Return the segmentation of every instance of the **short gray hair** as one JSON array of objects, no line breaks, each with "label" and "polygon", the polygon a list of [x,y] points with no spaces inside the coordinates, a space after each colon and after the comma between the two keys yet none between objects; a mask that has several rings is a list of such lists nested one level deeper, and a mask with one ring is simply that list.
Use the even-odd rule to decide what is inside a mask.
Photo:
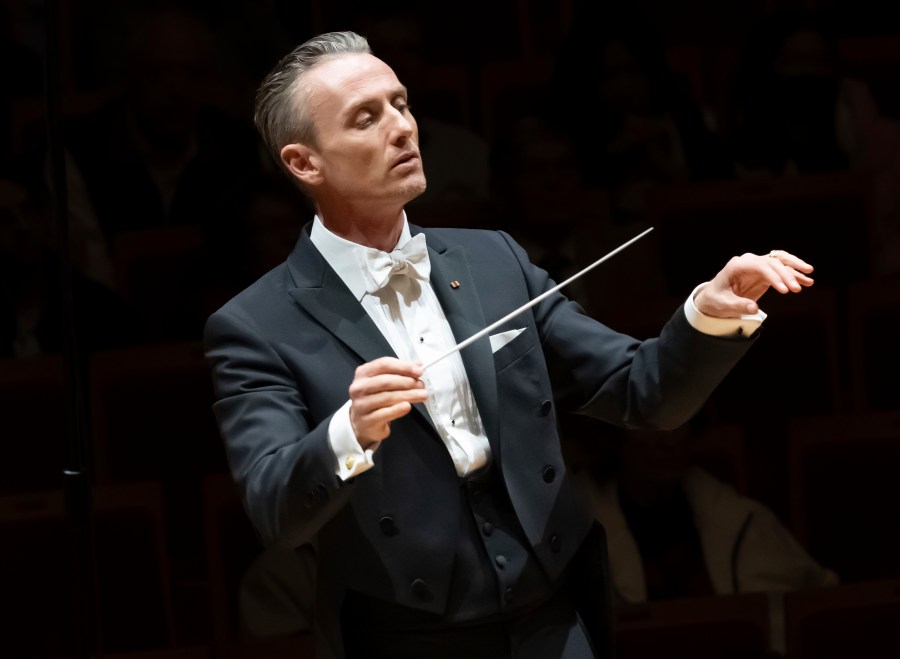
[{"label": "short gray hair", "polygon": [[352,31],[325,33],[311,39],[297,47],[284,57],[265,78],[256,94],[254,122],[266,146],[276,161],[283,167],[280,155],[281,149],[286,145],[294,142],[314,145],[316,140],[315,127],[306,111],[306,98],[299,91],[299,84],[304,74],[324,59],[345,54],[371,54],[370,46],[365,38]]}]

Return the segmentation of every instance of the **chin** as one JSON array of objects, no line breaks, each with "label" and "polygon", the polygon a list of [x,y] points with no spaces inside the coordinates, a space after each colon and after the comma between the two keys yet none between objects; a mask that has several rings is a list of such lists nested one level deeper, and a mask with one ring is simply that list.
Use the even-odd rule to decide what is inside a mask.
[{"label": "chin", "polygon": [[418,197],[425,192],[427,185],[426,181],[424,177],[420,177],[416,179],[404,182],[403,187],[404,194],[407,203]]}]

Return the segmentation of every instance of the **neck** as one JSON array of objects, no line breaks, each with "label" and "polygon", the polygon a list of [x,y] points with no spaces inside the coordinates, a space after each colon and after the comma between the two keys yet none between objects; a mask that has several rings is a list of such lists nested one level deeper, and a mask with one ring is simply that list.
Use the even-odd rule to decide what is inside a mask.
[{"label": "neck", "polygon": [[338,236],[354,243],[388,252],[392,251],[399,240],[403,225],[403,208],[394,206],[381,209],[371,207],[363,209],[356,207],[329,205],[318,203],[317,212],[325,227]]}]

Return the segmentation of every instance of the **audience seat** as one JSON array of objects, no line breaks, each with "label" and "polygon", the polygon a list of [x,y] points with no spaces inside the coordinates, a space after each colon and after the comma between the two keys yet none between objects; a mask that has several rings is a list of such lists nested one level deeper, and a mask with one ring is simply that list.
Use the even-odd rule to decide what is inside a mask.
[{"label": "audience seat", "polygon": [[241,577],[263,548],[243,509],[237,488],[229,474],[214,474],[206,477],[203,482],[203,525],[208,573],[213,639],[218,646],[232,642],[237,638],[239,626],[237,603],[237,595]]},{"label": "audience seat", "polygon": [[857,412],[900,410],[900,380],[897,376],[897,367],[900,362],[900,343],[897,339],[897,332],[900,327],[900,277],[891,277],[862,282],[849,287],[847,297],[847,335],[849,378],[853,408]]},{"label": "audience seat", "polygon": [[843,659],[847,658],[894,659],[900,655],[900,637],[897,633],[897,624],[900,619],[900,579],[839,585],[786,593],[784,600],[786,627],[786,656],[790,659]]},{"label": "audience seat", "polygon": [[200,343],[185,341],[140,346],[94,353],[89,361],[89,385],[98,477],[102,483],[150,477],[163,479],[182,478],[194,479],[195,475],[226,469],[224,450],[211,409],[214,398],[210,374]]},{"label": "audience seat", "polygon": [[616,653],[618,659],[646,659],[662,657],[689,657],[693,659],[760,659],[769,655],[770,647],[769,614],[767,596],[761,593],[757,594],[666,600],[621,608],[617,614]]},{"label": "audience seat", "polygon": [[896,506],[900,498],[900,485],[896,473],[900,458],[900,412],[865,415],[833,416],[793,420],[789,430],[791,525],[799,540],[820,563],[836,571],[844,582],[900,577],[900,527],[897,523]]},{"label": "audience seat", "polygon": [[214,474],[204,478],[204,527],[207,564],[208,566],[212,640],[217,658],[234,659],[254,659],[259,656],[274,659],[310,659],[314,658],[312,634],[308,632],[266,639],[252,639],[243,634],[238,605],[238,597],[242,579],[253,562],[262,552],[263,548],[244,511],[236,487],[229,474]]},{"label": "audience seat", "polygon": [[[99,616],[99,647],[92,643],[92,651],[115,652],[173,647],[174,631],[162,507],[162,491],[158,483],[147,481],[94,488],[92,496],[93,561],[96,571],[95,587]],[[5,656],[21,658],[54,656],[71,652],[71,632],[76,619],[75,607],[84,608],[85,602],[74,602],[71,579],[78,548],[73,545],[63,492],[55,490],[0,497],[0,537],[5,559],[0,566],[0,577],[7,606],[0,624]]]},{"label": "audience seat", "polygon": [[181,647],[159,650],[119,653],[110,654],[106,653],[103,655],[103,659],[214,659],[214,655],[212,655],[209,648],[201,646],[192,646],[190,647]]},{"label": "audience seat", "polygon": [[3,447],[4,457],[0,471],[0,493],[12,493],[61,487],[67,452],[67,443],[71,437],[67,415],[67,396],[62,359],[58,356],[42,356],[31,358],[0,360],[0,397],[3,401]]},{"label": "audience seat", "polygon": [[208,621],[197,616],[206,600],[206,571],[203,546],[202,517],[202,479],[204,474],[227,470],[222,441],[219,436],[211,409],[213,398],[212,385],[200,344],[192,342],[175,342],[99,352],[92,355],[89,365],[89,389],[91,400],[97,482],[110,483],[149,478],[157,479],[163,483],[170,556],[176,597],[179,643],[200,643],[206,638]]}]

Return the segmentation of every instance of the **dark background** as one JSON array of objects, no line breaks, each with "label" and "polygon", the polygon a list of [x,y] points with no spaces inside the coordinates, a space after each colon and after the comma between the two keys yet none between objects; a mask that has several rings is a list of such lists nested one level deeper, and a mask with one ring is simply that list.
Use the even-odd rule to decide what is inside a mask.
[{"label": "dark background", "polygon": [[[691,291],[736,253],[786,248],[816,265],[817,286],[795,298],[764,297],[767,319],[761,339],[701,413],[728,441],[704,443],[696,457],[743,493],[770,507],[814,557],[850,584],[871,585],[882,594],[837,597],[839,606],[859,597],[870,621],[895,616],[900,572],[896,466],[900,439],[897,329],[900,325],[900,35],[890,2],[658,1],[626,3],[529,0],[442,3],[264,2],[59,1],[59,38],[48,51],[45,3],[17,0],[0,6],[0,239],[0,437],[4,451],[0,471],[4,622],[0,639],[17,656],[72,656],[80,618],[70,612],[88,609],[73,581],[78,546],[67,529],[62,469],[83,467],[92,493],[93,598],[100,615],[88,623],[87,646],[107,654],[169,648],[173,656],[241,656],[234,598],[242,571],[259,550],[235,496],[210,410],[212,392],[200,344],[205,317],[285,256],[313,211],[262,150],[252,125],[253,93],[264,75],[293,46],[322,31],[356,29],[402,77],[422,130],[423,145],[460,144],[423,162],[448,173],[447,183],[409,206],[411,223],[506,228],[553,274],[561,278],[650,225],[655,233],[573,287],[571,294],[596,318],[640,338],[651,337]],[[50,162],[45,75],[47,52],[59,51],[61,131],[69,172],[64,200]],[[820,29],[822,51],[785,54],[776,39],[800,25]],[[603,425],[566,418],[567,440],[605,445]],[[75,325],[63,326],[60,263],[71,267]],[[60,203],[69,202],[67,256],[61,259]],[[611,42],[625,45],[625,59],[608,59]],[[75,345],[75,361],[63,359],[68,339]]]}]

